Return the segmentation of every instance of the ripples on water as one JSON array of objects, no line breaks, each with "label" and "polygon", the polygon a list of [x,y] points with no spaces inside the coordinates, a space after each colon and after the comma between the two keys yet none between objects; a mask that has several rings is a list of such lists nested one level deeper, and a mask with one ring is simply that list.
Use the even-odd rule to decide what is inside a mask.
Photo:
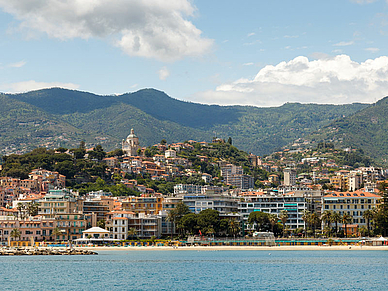
[{"label": "ripples on water", "polygon": [[0,257],[0,290],[7,290],[299,290],[388,290],[386,280],[388,276],[388,252],[384,251],[274,251],[270,253],[266,251],[196,251],[105,251],[96,256],[50,256]]}]

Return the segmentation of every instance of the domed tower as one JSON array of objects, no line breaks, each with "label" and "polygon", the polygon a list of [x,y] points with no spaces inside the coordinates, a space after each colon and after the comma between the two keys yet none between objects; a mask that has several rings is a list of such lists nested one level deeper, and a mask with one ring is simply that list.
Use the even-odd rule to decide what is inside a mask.
[{"label": "domed tower", "polygon": [[125,154],[129,156],[137,156],[137,152],[140,147],[139,144],[139,140],[137,136],[135,135],[134,130],[132,127],[131,132],[131,133],[130,133],[125,140],[122,141],[122,149]]}]

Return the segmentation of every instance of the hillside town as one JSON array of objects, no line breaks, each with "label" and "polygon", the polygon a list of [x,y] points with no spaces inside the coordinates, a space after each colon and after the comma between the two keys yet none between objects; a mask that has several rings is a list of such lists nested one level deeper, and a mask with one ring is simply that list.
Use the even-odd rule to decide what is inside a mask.
[{"label": "hillside town", "polygon": [[[184,238],[188,236],[213,237],[251,237],[260,232],[271,232],[280,237],[340,237],[344,238],[387,235],[386,182],[387,170],[364,163],[359,158],[347,164],[338,160],[339,151],[327,143],[316,149],[283,150],[266,157],[243,153],[232,146],[232,140],[214,139],[211,143],[192,140],[169,144],[164,140],[151,147],[142,147],[133,129],[122,143],[122,148],[115,151],[108,157],[101,147],[86,149],[79,155],[80,150],[57,149],[56,154],[69,155],[76,159],[93,161],[97,165],[103,165],[102,177],[95,175],[69,178],[70,173],[38,168],[32,169],[28,174],[28,178],[7,174],[0,178],[0,239],[2,244],[9,244],[14,241],[23,242],[76,242],[111,243],[128,240],[165,238]],[[117,193],[106,188],[109,183],[122,190]],[[342,154],[354,157],[354,150],[346,149]],[[6,156],[2,168],[7,163]],[[88,189],[82,185],[91,185]]]}]

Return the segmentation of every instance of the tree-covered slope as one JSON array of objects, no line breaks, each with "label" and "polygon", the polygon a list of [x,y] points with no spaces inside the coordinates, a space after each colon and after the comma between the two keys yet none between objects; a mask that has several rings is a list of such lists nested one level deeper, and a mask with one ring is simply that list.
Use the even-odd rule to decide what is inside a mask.
[{"label": "tree-covered slope", "polygon": [[350,116],[339,119],[311,135],[308,138],[314,142],[327,141],[334,142],[339,147],[351,147],[361,149],[375,159],[383,163],[387,163],[388,159],[388,96],[373,105],[358,112]]},{"label": "tree-covered slope", "polygon": [[[210,141],[215,136],[226,139],[232,137],[234,144],[243,150],[261,155],[270,153],[294,140],[319,129],[339,118],[350,115],[368,106],[364,104],[353,104],[337,106],[333,105],[299,104],[295,103],[271,108],[261,108],[250,106],[229,106],[207,105],[181,101],[170,97],[163,92],[152,89],[146,89],[117,96],[100,96],[90,93],[56,88],[18,94],[7,95],[7,97],[21,102],[26,105],[31,105],[45,113],[78,129],[86,135],[93,136],[92,131],[99,136],[111,137],[108,142],[103,137],[100,141],[105,141],[108,150],[115,146],[119,146],[119,141],[127,136],[131,128],[134,128],[140,139],[142,145],[146,146],[154,144],[164,138],[169,142],[189,139],[204,140]],[[93,143],[99,143],[98,139]],[[80,135],[80,140],[84,138]]]},{"label": "tree-covered slope", "polygon": [[36,147],[54,147],[63,146],[70,147],[78,145],[81,140],[85,140],[90,143],[96,142],[96,138],[100,138],[108,144],[108,142],[112,144],[111,137],[107,136],[100,137],[94,130],[90,130],[86,131],[76,127],[66,122],[62,119],[52,115],[32,105],[11,98],[0,93],[0,153],[5,153],[21,151],[25,152]]}]

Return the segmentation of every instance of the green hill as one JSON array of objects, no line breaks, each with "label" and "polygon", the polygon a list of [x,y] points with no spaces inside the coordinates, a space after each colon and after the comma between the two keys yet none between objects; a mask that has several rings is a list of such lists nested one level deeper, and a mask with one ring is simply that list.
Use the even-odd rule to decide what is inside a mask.
[{"label": "green hill", "polygon": [[361,149],[377,161],[386,164],[388,160],[388,97],[385,98],[370,106],[350,116],[339,119],[318,131],[310,135],[308,138],[315,143],[322,141],[327,141],[332,142],[338,147],[349,147]]},{"label": "green hill", "polygon": [[[100,143],[108,150],[118,146],[120,141],[127,136],[131,128],[134,128],[143,146],[155,144],[164,138],[169,142],[191,139],[210,141],[214,136],[226,139],[230,136],[236,146],[246,151],[261,155],[268,154],[307,134],[311,133],[329,124],[335,120],[352,114],[367,107],[367,104],[331,105],[303,104],[294,103],[272,108],[261,108],[250,106],[229,106],[207,105],[181,101],[170,97],[163,92],[152,89],[146,89],[117,96],[101,96],[85,92],[55,88],[19,94],[2,95],[12,107],[10,100],[17,102],[27,108],[33,108],[50,120],[55,120],[73,132],[77,140],[75,144],[84,139],[90,144],[96,144]],[[23,134],[18,128],[14,128],[12,137],[16,138]],[[5,146],[3,137],[0,137],[0,148]],[[26,118],[35,118],[27,113]],[[27,139],[30,144],[37,142]],[[19,149],[20,145],[16,142],[15,147]],[[58,128],[58,133],[64,129]],[[23,113],[19,117],[23,119]]]}]

